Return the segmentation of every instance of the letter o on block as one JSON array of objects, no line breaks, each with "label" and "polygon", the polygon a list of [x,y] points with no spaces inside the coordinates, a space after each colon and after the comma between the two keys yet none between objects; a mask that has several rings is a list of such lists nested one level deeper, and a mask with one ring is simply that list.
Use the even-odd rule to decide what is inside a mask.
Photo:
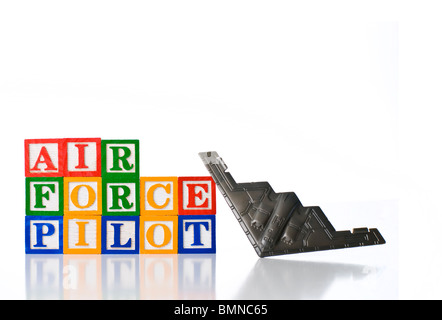
[{"label": "letter o on block", "polygon": [[178,251],[177,243],[178,244],[178,216],[140,216],[140,253],[155,254],[176,254]]}]

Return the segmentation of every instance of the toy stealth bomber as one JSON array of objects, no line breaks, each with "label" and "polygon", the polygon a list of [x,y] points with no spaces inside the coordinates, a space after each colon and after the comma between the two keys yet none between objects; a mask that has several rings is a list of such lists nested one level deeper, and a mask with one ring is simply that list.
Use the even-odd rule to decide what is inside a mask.
[{"label": "toy stealth bomber", "polygon": [[257,253],[259,257],[324,250],[381,244],[386,242],[377,229],[356,228],[352,231],[336,231],[325,215],[319,207],[304,207],[294,192],[275,193],[268,182],[244,183],[236,183],[223,161],[216,152],[204,152],[199,154],[201,158],[216,184]]}]

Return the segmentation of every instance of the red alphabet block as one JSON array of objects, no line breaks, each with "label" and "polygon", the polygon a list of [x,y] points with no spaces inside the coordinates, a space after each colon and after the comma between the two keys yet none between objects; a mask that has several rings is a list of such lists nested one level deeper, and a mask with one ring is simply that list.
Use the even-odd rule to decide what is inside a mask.
[{"label": "red alphabet block", "polygon": [[101,138],[68,138],[63,140],[65,141],[64,147],[66,156],[64,166],[64,176],[69,177],[97,177],[101,176]]},{"label": "red alphabet block", "polygon": [[63,146],[64,144],[64,139],[25,139],[25,177],[59,177],[63,176],[64,170],[64,164],[65,154]]},{"label": "red alphabet block", "polygon": [[178,180],[179,210],[179,215],[212,215],[216,214],[216,189],[214,180],[210,177],[179,177]]}]

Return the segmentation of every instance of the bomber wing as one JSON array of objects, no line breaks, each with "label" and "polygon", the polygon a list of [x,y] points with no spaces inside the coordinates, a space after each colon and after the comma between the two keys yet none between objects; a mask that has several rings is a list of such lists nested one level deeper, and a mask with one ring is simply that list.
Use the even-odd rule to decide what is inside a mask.
[{"label": "bomber wing", "polygon": [[227,167],[221,157],[215,152],[203,152],[199,154],[206,167],[255,250],[260,257],[314,251],[381,244],[386,242],[377,229],[357,228],[352,231],[336,231],[323,212],[319,207],[304,207],[294,192],[280,193],[275,193],[268,182],[236,183],[231,174],[227,171]]}]

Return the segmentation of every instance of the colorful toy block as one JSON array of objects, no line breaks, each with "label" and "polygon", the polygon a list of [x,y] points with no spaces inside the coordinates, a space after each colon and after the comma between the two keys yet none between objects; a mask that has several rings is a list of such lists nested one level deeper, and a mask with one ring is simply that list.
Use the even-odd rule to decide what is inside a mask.
[{"label": "colorful toy block", "polygon": [[63,201],[63,177],[28,177],[26,180],[26,215],[44,216],[51,215],[57,215],[62,216],[64,208]]},{"label": "colorful toy block", "polygon": [[65,254],[101,254],[101,216],[93,216],[73,215],[64,217],[63,226],[64,239],[63,244]]},{"label": "colorful toy block", "polygon": [[216,214],[216,196],[215,183],[212,177],[178,177],[179,195],[179,215],[207,215]]},{"label": "colorful toy block", "polygon": [[63,176],[65,155],[64,148],[64,139],[25,139],[25,177],[59,177]]},{"label": "colorful toy block", "polygon": [[59,254],[63,253],[63,217],[57,216],[25,216],[25,243],[26,253],[31,254]]},{"label": "colorful toy block", "polygon": [[66,157],[64,168],[64,176],[69,177],[78,177],[82,176],[87,177],[101,177],[101,138],[68,138],[64,140],[64,146]]},{"label": "colorful toy block", "polygon": [[110,181],[103,180],[103,208],[102,215],[127,216],[140,216],[140,199],[139,180],[128,181],[126,180],[116,180],[114,179]]},{"label": "colorful toy block", "polygon": [[215,229],[216,197],[214,180],[210,177],[140,177],[139,160],[139,140],[103,140],[99,138],[64,138],[60,139],[25,139],[25,170],[26,208],[25,229],[26,253],[130,254],[138,254],[214,253],[216,249],[215,242]]},{"label": "colorful toy block", "polygon": [[178,253],[194,254],[199,253],[216,253],[216,234],[215,215],[183,215],[178,217],[179,218],[178,225],[179,231],[178,240]]},{"label": "colorful toy block", "polygon": [[122,178],[125,179],[139,179],[140,174],[139,161],[139,140],[101,140],[102,173],[102,177],[109,180]]},{"label": "colorful toy block", "polygon": [[141,214],[144,215],[178,215],[178,177],[140,177],[141,199]]},{"label": "colorful toy block", "polygon": [[102,216],[102,254],[139,254],[139,217],[135,216]]},{"label": "colorful toy block", "polygon": [[140,216],[140,253],[153,254],[174,254],[178,253],[178,216]]},{"label": "colorful toy block", "polygon": [[73,214],[78,215],[78,214],[87,215],[102,215],[102,181],[100,177],[68,177],[64,179],[64,214],[67,215]]}]

